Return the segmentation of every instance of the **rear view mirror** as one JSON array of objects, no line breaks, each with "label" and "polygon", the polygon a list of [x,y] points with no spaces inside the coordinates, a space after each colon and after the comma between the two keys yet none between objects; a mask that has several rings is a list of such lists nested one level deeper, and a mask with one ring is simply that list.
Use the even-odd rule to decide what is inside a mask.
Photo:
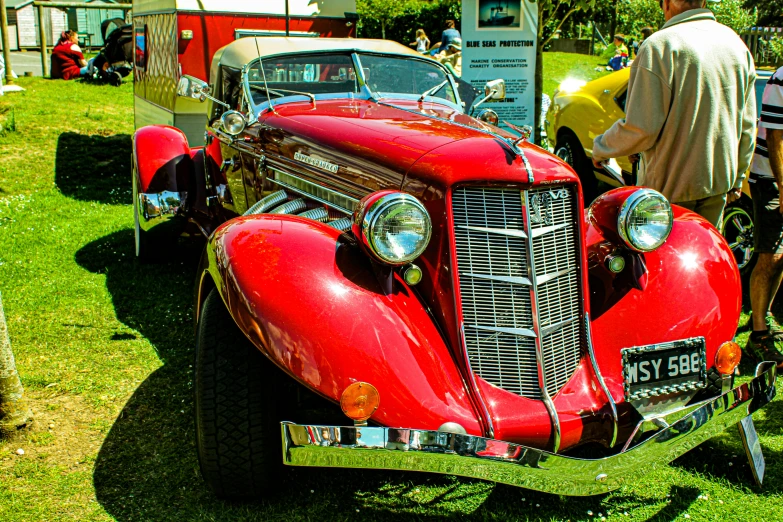
[{"label": "rear view mirror", "polygon": [[210,92],[209,84],[197,78],[187,75],[183,75],[178,82],[177,91],[178,96],[197,99],[204,101]]},{"label": "rear view mirror", "polygon": [[197,99],[202,102],[208,99],[228,109],[230,108],[227,104],[209,95],[211,90],[208,84],[202,80],[188,75],[182,75],[177,86],[177,96],[195,99]]},{"label": "rear view mirror", "polygon": [[501,100],[505,98],[505,83],[503,79],[496,79],[486,83],[484,89],[486,99]]},{"label": "rear view mirror", "polygon": [[489,100],[501,100],[505,98],[505,83],[503,79],[496,79],[486,83],[484,89],[484,97],[473,105],[470,110],[470,116],[483,103]]}]

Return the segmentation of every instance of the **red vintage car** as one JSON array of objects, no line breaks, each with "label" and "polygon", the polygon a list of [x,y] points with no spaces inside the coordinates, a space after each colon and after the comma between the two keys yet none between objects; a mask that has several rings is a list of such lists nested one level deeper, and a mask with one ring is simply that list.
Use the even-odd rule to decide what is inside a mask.
[{"label": "red vintage car", "polygon": [[[207,237],[196,287],[197,351],[195,386],[197,444],[203,476],[217,494],[228,497],[267,494],[282,464],[426,471],[480,478],[565,495],[594,495],[619,487],[655,465],[664,464],[742,419],[743,433],[754,433],[749,415],[773,399],[775,364],[762,362],[751,380],[733,387],[741,350],[733,340],[741,309],[740,278],[730,249],[715,227],[648,188],[626,187],[607,192],[585,209],[578,177],[562,160],[496,126],[493,111],[477,107],[504,96],[503,81],[488,82],[483,98],[437,63],[393,42],[352,39],[242,38],[214,55],[209,83],[185,75],[177,95],[206,99],[209,120],[204,147],[189,144],[180,129],[164,126],[142,127],[133,136],[133,182],[138,256],[155,257],[174,247],[180,233]],[[586,459],[581,448],[604,448],[601,458]]]}]

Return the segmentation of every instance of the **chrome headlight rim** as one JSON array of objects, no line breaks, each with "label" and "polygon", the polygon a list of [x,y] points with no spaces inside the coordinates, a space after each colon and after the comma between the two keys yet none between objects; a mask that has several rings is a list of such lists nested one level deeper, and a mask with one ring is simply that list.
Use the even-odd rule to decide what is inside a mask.
[{"label": "chrome headlight rim", "polygon": [[[233,110],[225,111],[221,116],[221,126],[226,133],[233,136],[239,135],[246,127],[246,123],[245,116],[241,112]],[[237,118],[241,124],[235,126],[230,122],[229,118]]]},{"label": "chrome headlight rim", "polygon": [[476,116],[476,118],[485,123],[496,126],[499,126],[499,117],[496,111],[488,108],[483,108]]},{"label": "chrome headlight rim", "polygon": [[[617,226],[618,232],[628,248],[636,252],[651,252],[661,247],[667,240],[671,232],[673,224],[673,215],[671,205],[667,198],[657,191],[647,188],[640,188],[628,197],[623,203],[618,213]],[[651,198],[657,199],[663,202],[669,218],[667,227],[665,232],[661,237],[653,246],[647,247],[640,246],[634,242],[629,231],[630,219],[637,207],[645,200]]]},{"label": "chrome headlight rim", "polygon": [[[413,196],[402,192],[392,192],[379,197],[360,213],[359,218],[361,239],[369,251],[378,261],[395,266],[400,266],[409,263],[420,256],[427,247],[430,241],[432,232],[432,222],[428,212],[421,202]],[[407,205],[414,206],[426,219],[426,230],[425,237],[418,248],[401,258],[392,258],[385,256],[374,240],[372,232],[381,217],[387,215],[388,210],[394,207],[402,207]]]}]

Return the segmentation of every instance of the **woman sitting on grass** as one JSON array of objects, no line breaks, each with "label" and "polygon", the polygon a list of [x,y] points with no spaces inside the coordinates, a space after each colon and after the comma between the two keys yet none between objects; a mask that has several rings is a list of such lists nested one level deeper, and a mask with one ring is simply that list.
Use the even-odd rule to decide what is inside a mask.
[{"label": "woman sitting on grass", "polygon": [[78,37],[76,32],[72,30],[68,30],[63,32],[57,45],[53,49],[52,56],[51,79],[63,79],[67,80],[74,79],[87,74],[89,66],[78,44]]}]

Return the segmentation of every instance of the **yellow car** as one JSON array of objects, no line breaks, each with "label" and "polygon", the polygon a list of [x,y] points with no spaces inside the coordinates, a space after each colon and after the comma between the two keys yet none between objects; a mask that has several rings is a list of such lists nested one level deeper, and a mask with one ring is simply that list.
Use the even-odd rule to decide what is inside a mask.
[{"label": "yellow car", "polygon": [[[594,169],[591,160],[593,139],[604,132],[616,121],[625,117],[625,105],[630,73],[630,69],[626,68],[590,82],[575,80],[565,80],[554,93],[545,121],[547,138],[555,154],[572,166],[579,176],[582,184],[586,201],[592,201],[601,191],[598,182],[601,181],[613,187],[621,186],[619,182],[604,171]],[[743,274],[751,270],[754,263],[753,246],[753,213],[748,186],[745,182],[741,199],[726,207],[720,229],[733,251],[739,267]],[[630,185],[637,183],[628,157],[616,158],[622,171],[625,184]],[[767,78],[759,74],[760,86],[762,90]]]}]

